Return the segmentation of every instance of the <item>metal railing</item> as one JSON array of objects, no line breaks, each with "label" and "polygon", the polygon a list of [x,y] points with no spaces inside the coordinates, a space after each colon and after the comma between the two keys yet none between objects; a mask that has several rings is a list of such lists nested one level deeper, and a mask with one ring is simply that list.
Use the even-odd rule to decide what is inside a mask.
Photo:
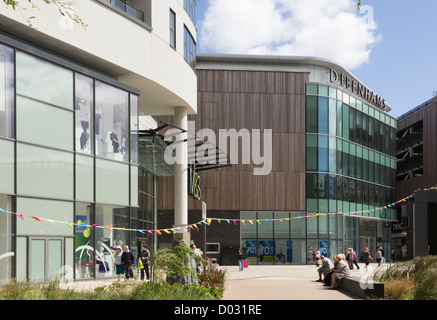
[{"label": "metal railing", "polygon": [[137,19],[150,25],[150,19],[148,19],[142,11],[128,4],[124,1],[120,0],[105,0],[105,2],[106,2],[121,10],[125,12],[131,16]]}]

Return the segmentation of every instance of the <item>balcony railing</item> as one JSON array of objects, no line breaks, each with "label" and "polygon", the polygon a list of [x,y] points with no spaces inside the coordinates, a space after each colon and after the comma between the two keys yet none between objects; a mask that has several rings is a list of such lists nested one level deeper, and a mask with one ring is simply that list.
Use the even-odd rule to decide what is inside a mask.
[{"label": "balcony railing", "polygon": [[108,3],[124,12],[138,20],[145,23],[149,25],[151,25],[151,21],[150,17],[146,16],[144,12],[128,4],[124,1],[120,0],[103,0],[107,3]]}]

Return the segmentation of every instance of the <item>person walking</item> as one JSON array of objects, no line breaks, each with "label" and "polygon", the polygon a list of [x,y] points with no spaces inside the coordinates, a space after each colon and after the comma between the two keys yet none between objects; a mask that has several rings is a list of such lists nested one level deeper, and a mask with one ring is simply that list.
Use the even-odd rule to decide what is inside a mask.
[{"label": "person walking", "polygon": [[118,277],[118,281],[120,281],[121,275],[126,273],[125,272],[125,271],[122,264],[122,256],[121,247],[119,246],[117,246],[114,254],[115,268],[116,274]]},{"label": "person walking", "polygon": [[143,244],[142,247],[139,257],[141,260],[143,267],[144,268],[140,269],[140,279],[143,280],[144,280],[146,274],[146,279],[147,281],[150,280],[149,277],[149,266],[150,256],[150,252],[145,244]]},{"label": "person walking", "polygon": [[378,267],[381,266],[382,262],[381,264],[382,261],[383,253],[382,254],[381,248],[378,248],[376,253],[375,258],[378,264]]},{"label": "person walking", "polygon": [[346,258],[346,259],[348,263],[349,269],[353,270],[354,260],[354,253],[352,248],[348,248],[348,252]]},{"label": "person walking", "polygon": [[133,279],[133,272],[132,268],[134,265],[134,261],[135,261],[133,253],[130,250],[129,252],[129,247],[126,245],[125,245],[121,260],[123,267],[125,271],[125,279],[128,280],[129,278]]},{"label": "person walking", "polygon": [[243,271],[244,267],[244,262],[246,258],[244,254],[244,253],[241,248],[239,248],[238,255],[239,271]]},{"label": "person walking", "polygon": [[368,270],[368,266],[370,262],[370,260],[373,260],[369,252],[368,247],[366,247],[364,251],[361,255],[362,262],[366,263],[364,268],[366,271]]},{"label": "person walking", "polygon": [[357,261],[357,255],[353,248],[352,249],[352,250],[354,258],[353,262],[359,271],[360,268]]}]

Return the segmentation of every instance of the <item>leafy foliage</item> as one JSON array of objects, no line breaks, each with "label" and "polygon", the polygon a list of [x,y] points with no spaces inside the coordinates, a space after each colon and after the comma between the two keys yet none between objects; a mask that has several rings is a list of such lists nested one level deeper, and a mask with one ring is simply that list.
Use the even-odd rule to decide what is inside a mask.
[{"label": "leafy foliage", "polygon": [[[25,9],[21,3],[26,2],[34,9],[39,9],[39,4],[42,3],[48,5],[53,5],[57,7],[59,12],[62,16],[66,16],[70,19],[76,23],[81,25],[85,29],[87,25],[76,13],[73,8],[75,2],[67,0],[2,0],[5,4],[14,10],[20,8]],[[27,18],[26,19],[27,23],[33,28],[32,21],[36,16],[32,16]]]}]

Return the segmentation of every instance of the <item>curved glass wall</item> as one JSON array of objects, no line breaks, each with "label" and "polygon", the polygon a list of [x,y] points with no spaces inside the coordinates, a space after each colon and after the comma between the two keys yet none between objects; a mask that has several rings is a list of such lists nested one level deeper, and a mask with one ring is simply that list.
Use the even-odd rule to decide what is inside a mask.
[{"label": "curved glass wall", "polygon": [[375,209],[393,203],[395,199],[395,179],[396,171],[395,146],[396,123],[395,119],[351,96],[347,93],[333,87],[307,83],[306,114],[306,161],[307,183],[307,211],[316,213],[339,212],[362,212],[362,216],[390,219],[396,218],[394,209],[374,210]]}]

